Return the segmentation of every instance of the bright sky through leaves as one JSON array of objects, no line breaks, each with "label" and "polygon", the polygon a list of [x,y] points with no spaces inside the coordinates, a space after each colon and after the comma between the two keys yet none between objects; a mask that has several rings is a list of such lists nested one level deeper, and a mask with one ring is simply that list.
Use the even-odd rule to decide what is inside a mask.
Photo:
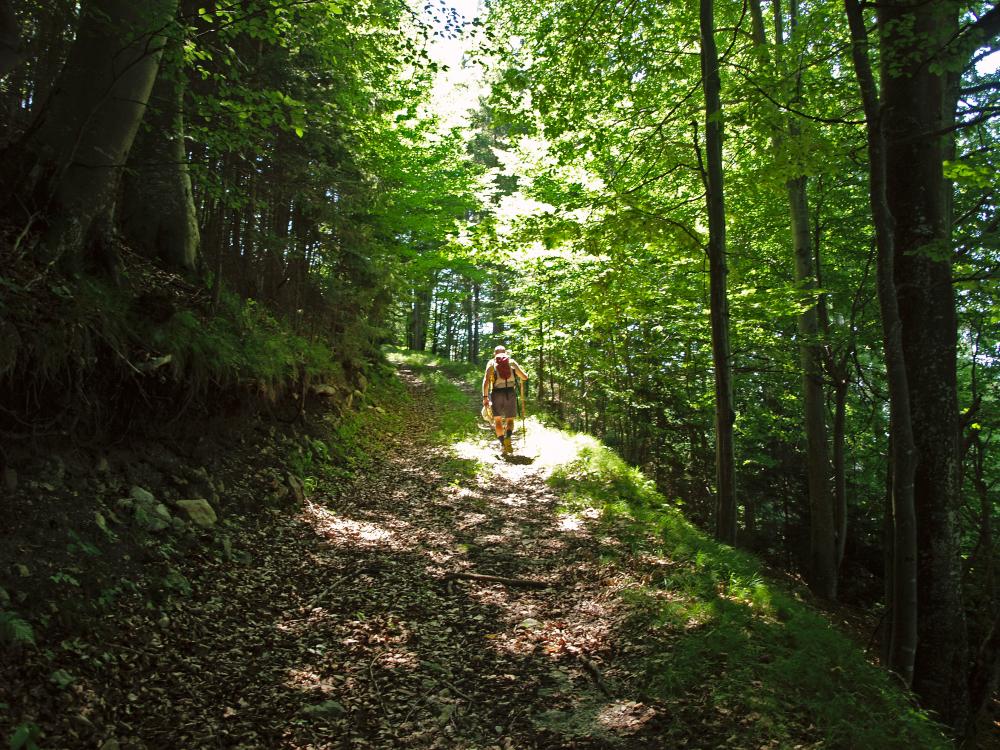
[{"label": "bright sky through leaves", "polygon": [[460,15],[464,26],[459,36],[449,36],[442,24],[430,19],[435,29],[441,31],[441,36],[431,36],[429,54],[442,68],[437,75],[430,105],[432,111],[440,117],[444,128],[467,124],[467,112],[476,107],[482,90],[482,76],[478,66],[473,64],[463,67],[463,55],[474,48],[477,43],[477,30],[471,26],[472,20],[482,13],[481,0],[454,0],[450,4]]}]

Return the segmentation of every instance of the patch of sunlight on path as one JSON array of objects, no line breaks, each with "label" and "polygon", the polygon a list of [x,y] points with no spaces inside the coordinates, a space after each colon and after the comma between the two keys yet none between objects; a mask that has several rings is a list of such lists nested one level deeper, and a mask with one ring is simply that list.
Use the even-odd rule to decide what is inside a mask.
[{"label": "patch of sunlight on path", "polygon": [[514,455],[505,459],[498,457],[498,446],[492,427],[482,422],[480,436],[456,442],[450,447],[458,458],[477,461],[487,466],[492,465],[494,473],[514,482],[532,475],[545,480],[558,466],[573,462],[583,448],[597,449],[598,443],[593,437],[582,434],[573,434],[546,426],[533,416],[524,421],[518,420],[513,437]]}]

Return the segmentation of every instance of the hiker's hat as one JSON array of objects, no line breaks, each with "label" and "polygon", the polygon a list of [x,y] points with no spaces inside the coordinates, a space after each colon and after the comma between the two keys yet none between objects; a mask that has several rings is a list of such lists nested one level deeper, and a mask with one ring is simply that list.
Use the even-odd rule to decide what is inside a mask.
[{"label": "hiker's hat", "polygon": [[504,345],[497,345],[494,350],[494,354],[507,354],[506,349]]}]

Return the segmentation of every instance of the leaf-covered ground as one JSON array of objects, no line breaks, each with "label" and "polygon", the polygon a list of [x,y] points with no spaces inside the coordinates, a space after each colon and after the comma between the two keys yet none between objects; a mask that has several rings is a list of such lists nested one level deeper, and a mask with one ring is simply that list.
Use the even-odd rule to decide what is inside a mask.
[{"label": "leaf-covered ground", "polygon": [[[716,639],[703,616],[684,614],[681,622],[649,624],[649,596],[636,594],[652,581],[682,581],[686,566],[627,542],[627,533],[582,505],[577,508],[545,479],[566,457],[540,433],[519,441],[514,459],[501,460],[485,425],[476,437],[442,428],[441,390],[403,366],[399,373],[410,395],[367,407],[375,418],[354,439],[372,447],[367,456],[348,456],[354,474],[327,470],[326,449],[298,450],[297,472],[306,478],[307,498],[295,507],[265,502],[289,494],[266,466],[282,448],[264,443],[259,456],[233,451],[227,458],[227,495],[246,494],[221,527],[170,553],[157,597],[124,596],[89,633],[24,649],[0,662],[0,703],[11,712],[7,727],[39,727],[38,747],[161,748],[674,748],[847,747],[817,727],[804,704],[790,696],[778,719],[752,707],[754,692],[767,693],[759,679],[735,683],[748,694],[725,697],[727,649],[752,651],[750,670],[771,668],[777,656],[754,646],[750,624],[699,667],[690,650],[677,650],[678,677],[671,684],[673,638]],[[475,414],[476,394],[450,390],[459,415]],[[681,596],[667,590],[656,593],[658,608]]]},{"label": "leaf-covered ground", "polygon": [[[154,746],[297,747],[503,748],[606,747],[624,742],[629,747],[660,747],[668,715],[661,708],[632,700],[625,687],[608,696],[617,676],[608,666],[614,647],[608,636],[620,625],[614,607],[614,574],[595,565],[595,541],[585,530],[564,525],[553,511],[556,500],[528,459],[494,463],[492,476],[470,475],[446,448],[431,442],[433,405],[425,388],[404,371],[414,398],[399,409],[397,431],[383,460],[348,485],[317,487],[300,515],[268,514],[247,525],[232,544],[245,553],[240,563],[204,561],[191,571],[193,593],[145,643],[135,665],[141,678],[122,688],[121,706],[131,734]],[[465,572],[509,578],[509,583],[454,578]],[[525,587],[531,582],[549,585],[543,589]]]}]

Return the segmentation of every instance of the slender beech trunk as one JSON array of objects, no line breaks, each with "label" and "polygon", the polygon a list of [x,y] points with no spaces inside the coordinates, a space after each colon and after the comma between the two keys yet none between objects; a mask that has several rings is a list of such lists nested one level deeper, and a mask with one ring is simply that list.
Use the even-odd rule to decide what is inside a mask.
[{"label": "slender beech trunk", "polygon": [[481,303],[480,294],[481,286],[478,281],[473,283],[473,305],[474,313],[472,349],[470,359],[471,362],[478,363],[479,359],[481,327],[480,313]]},{"label": "slender beech trunk", "polygon": [[709,232],[710,311],[715,385],[716,482],[716,538],[729,544],[736,544],[737,510],[735,482],[733,427],[735,420],[732,391],[727,288],[726,231],[722,157],[723,132],[718,57],[714,34],[714,13],[713,0],[700,0],[701,59],[703,88],[706,104],[706,196]]},{"label": "slender beech trunk", "polygon": [[431,331],[432,340],[431,343],[431,352],[436,356],[440,354],[440,334],[441,316],[442,302],[440,294],[434,295],[434,302],[433,323]]},{"label": "slender beech trunk", "polygon": [[[837,594],[837,557],[833,506],[829,480],[830,466],[828,451],[825,398],[823,379],[823,358],[816,302],[814,301],[798,314],[799,351],[805,416],[805,430],[807,441],[807,464],[810,506],[810,581],[813,589],[826,599],[835,599]],[[789,202],[791,208],[796,282],[803,290],[814,291],[816,282],[810,245],[805,176],[787,182]],[[789,134],[796,134],[794,126]]]},{"label": "slender beech trunk", "polygon": [[[810,582],[813,589],[824,598],[835,599],[837,595],[837,562],[833,502],[829,480],[830,470],[823,375],[823,344],[820,333],[818,301],[815,297],[799,313],[797,320],[804,412],[804,422],[807,444],[807,467],[810,507]],[[807,176],[801,175],[786,181],[786,189],[790,210],[794,264],[794,275],[797,285],[806,293],[814,294],[818,285],[810,235]],[[793,118],[788,121],[788,141],[794,144],[800,136],[799,123]],[[794,36],[798,22],[798,0],[790,0],[790,28]],[[782,34],[780,3],[774,0],[776,32]],[[801,71],[797,71],[795,99],[801,94]]]},{"label": "slender beech trunk", "polygon": [[221,179],[222,195],[206,200],[207,208],[207,215],[205,223],[205,246],[212,263],[212,275],[211,298],[212,309],[217,311],[221,298],[224,251],[224,237],[226,222],[226,209],[224,197],[229,184],[231,170],[232,158],[229,153],[223,155],[220,167],[221,171]]},{"label": "slender beech trunk", "polygon": [[[827,343],[825,347],[826,367],[833,384],[834,417],[832,427],[832,461],[834,496],[833,511],[836,546],[836,565],[838,572],[845,554],[848,524],[848,506],[846,472],[846,405],[850,382],[851,354],[854,350],[853,333],[855,326],[857,300],[852,307],[848,328],[849,341],[840,352],[835,354],[829,344],[831,340],[831,326],[826,301],[826,293],[819,295],[817,308],[824,338]],[[815,254],[816,283],[819,288],[824,288],[820,259],[821,231],[819,217],[819,206],[814,215],[813,243]]]},{"label": "slender beech trunk", "polygon": [[[835,599],[837,592],[837,563],[834,516],[829,480],[830,472],[823,377],[823,349],[820,334],[818,300],[813,299],[802,309],[797,319],[799,356],[802,379],[804,425],[807,447],[807,469],[810,515],[810,547],[809,582],[816,594],[828,599]],[[786,191],[790,213],[794,277],[800,289],[811,295],[818,285],[813,260],[806,175],[800,175],[786,180]],[[776,119],[772,129],[772,147],[776,155],[780,154],[787,142],[795,143],[800,135],[799,124],[791,118],[784,128],[776,121],[779,115],[776,111],[771,113]],[[769,63],[760,0],[752,0],[750,6],[754,39],[764,63]],[[776,62],[779,68],[783,66],[784,28],[781,3],[776,0],[773,4]],[[799,19],[797,0],[790,0],[790,26],[793,36]],[[794,97],[800,96],[801,74],[796,72]]]},{"label": "slender beech trunk", "polygon": [[446,320],[445,327],[445,336],[443,350],[443,354],[446,359],[452,359],[452,352],[454,340],[455,323],[454,308],[454,298],[449,298],[447,304],[445,316]]},{"label": "slender beech trunk", "polygon": [[463,307],[466,320],[465,331],[465,340],[463,344],[463,360],[469,362],[475,362],[472,356],[472,351],[474,320],[475,312],[473,304],[472,286],[471,281],[465,280],[466,294]]},{"label": "slender beech trunk", "polygon": [[153,88],[143,122],[129,156],[129,168],[125,173],[120,215],[125,238],[133,248],[146,256],[160,260],[166,267],[191,273],[197,269],[200,239],[184,142],[185,131],[183,110],[185,76],[183,70],[181,27],[172,23],[160,73]]},{"label": "slender beech trunk", "polygon": [[845,554],[848,518],[847,506],[846,463],[845,449],[846,429],[846,404],[848,389],[848,380],[846,375],[842,374],[842,369],[834,372],[835,379],[834,388],[834,415],[832,435],[834,490],[834,524],[836,540],[836,554],[835,563],[838,570]]},{"label": "slender beech trunk", "polygon": [[537,377],[538,381],[537,392],[537,398],[540,404],[544,398],[545,373],[544,334],[544,319],[540,316],[538,331],[539,343],[537,363]]},{"label": "slender beech trunk", "polygon": [[887,175],[886,141],[884,127],[885,109],[878,96],[878,90],[869,59],[867,32],[859,0],[844,0],[852,38],[852,57],[865,111],[869,164],[869,193],[877,247],[877,285],[890,406],[893,554],[891,614],[892,618],[887,666],[898,674],[907,685],[912,684],[917,638],[917,536],[914,498],[915,452],[907,374],[902,341],[902,323],[900,319],[894,270],[895,248],[895,226],[886,197]]},{"label": "slender beech trunk", "polygon": [[[958,31],[958,5],[951,0],[894,0],[879,7],[885,121],[888,207],[895,221],[894,278],[898,292],[903,351],[906,365],[916,457],[914,502],[917,522],[918,577],[918,634],[913,686],[923,706],[936,712],[941,719],[962,734],[968,709],[968,645],[962,600],[958,521],[959,424],[956,365],[957,322],[951,268],[949,194],[942,167],[947,143],[940,133],[954,122],[954,104],[949,95],[948,67],[938,54]],[[906,34],[894,33],[899,28],[908,29]]]},{"label": "slender beech trunk", "polygon": [[114,191],[141,121],[157,74],[164,41],[163,33],[177,10],[177,0],[149,0],[140,4],[129,0],[85,0],[81,5],[77,35],[65,65],[34,126],[3,155],[7,166],[0,192],[3,215],[17,228],[36,223],[41,230],[39,257],[49,260],[65,260],[71,267],[80,264],[94,221],[113,200]]}]

